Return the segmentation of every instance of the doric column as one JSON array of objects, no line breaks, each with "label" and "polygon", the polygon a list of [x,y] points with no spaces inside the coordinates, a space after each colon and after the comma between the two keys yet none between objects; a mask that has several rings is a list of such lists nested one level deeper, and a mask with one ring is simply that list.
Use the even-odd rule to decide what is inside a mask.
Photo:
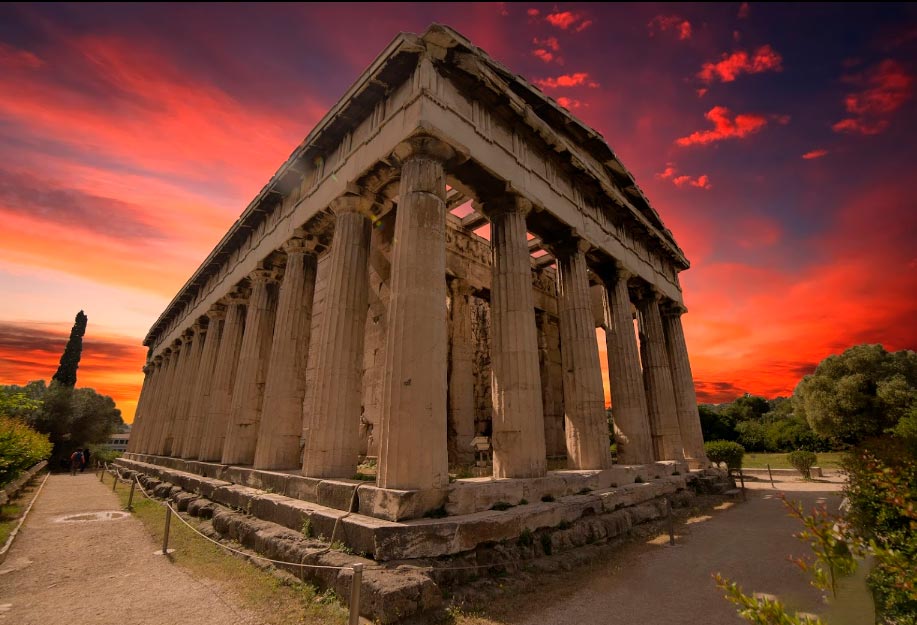
[{"label": "doric column", "polygon": [[245,326],[246,306],[246,298],[238,295],[226,297],[227,309],[223,332],[218,351],[212,380],[209,406],[203,432],[198,460],[211,462],[221,460],[229,419],[236,373],[238,366],[239,353]]},{"label": "doric column", "polygon": [[317,351],[314,385],[310,406],[303,424],[303,475],[314,477],[350,477],[355,473],[359,450],[359,425],[361,398],[364,333],[368,302],[368,263],[371,229],[368,200],[359,195],[347,194],[332,201],[331,208],[336,216],[322,316],[314,347]]},{"label": "doric column", "polygon": [[662,314],[666,346],[672,374],[676,409],[680,433],[685,455],[692,468],[703,468],[709,464],[705,454],[696,395],[681,318],[686,309],[679,304],[673,302],[663,308]]},{"label": "doric column", "polygon": [[563,371],[559,340],[559,327],[553,317],[543,310],[536,314],[543,413],[545,428],[545,439],[546,453],[548,457],[560,457],[566,455],[566,444],[564,428],[563,391]]},{"label": "doric column", "polygon": [[213,376],[226,313],[224,306],[219,304],[207,313],[208,322],[207,330],[204,335],[198,370],[194,379],[193,393],[191,397],[188,420],[183,438],[181,449],[181,457],[192,459],[197,458],[200,451],[201,441],[204,426],[209,405]]},{"label": "doric column", "polygon": [[492,267],[491,308],[493,334],[492,351],[492,386],[493,408],[492,434],[494,478],[527,478],[544,476],[546,469],[546,458],[542,399],[532,280],[531,260],[526,238],[526,216],[532,206],[528,201],[518,196],[509,195],[484,204],[483,209],[491,221]]},{"label": "doric column", "polygon": [[251,290],[233,393],[230,414],[222,456],[221,464],[248,465],[253,463],[261,414],[261,410],[273,335],[277,304],[277,282],[272,270],[258,269],[250,274]]},{"label": "doric column", "polygon": [[654,455],[646,396],[633,321],[632,307],[627,283],[630,273],[619,267],[603,272],[604,292],[604,312],[606,328],[606,343],[617,451],[617,463],[622,464],[646,464],[654,461]]},{"label": "doric column", "polygon": [[317,241],[310,237],[305,239],[296,238],[286,242],[283,247],[287,255],[285,272],[279,293],[276,320],[265,389],[261,421],[254,459],[254,469],[290,469],[300,466],[300,441],[303,425],[303,404],[317,263],[315,252]]},{"label": "doric column", "polygon": [[589,247],[583,239],[573,239],[549,246],[557,261],[557,288],[563,369],[566,444],[568,467],[572,469],[603,469],[611,465],[608,429],[604,405],[604,394],[585,254]]},{"label": "doric column", "polygon": [[147,362],[142,369],[144,373],[144,378],[139,396],[131,429],[131,435],[127,447],[127,452],[136,452],[138,441],[136,437],[139,436],[142,426],[144,410],[145,406],[149,401],[151,394],[152,380],[154,368],[151,362]]},{"label": "doric column", "polygon": [[168,362],[163,364],[167,367],[164,377],[160,400],[157,405],[155,428],[151,431],[147,446],[149,454],[161,455],[164,439],[175,402],[175,392],[174,385],[176,377],[176,372],[180,364],[182,355],[180,350],[181,340],[179,339],[173,344],[167,356]]},{"label": "doric column", "polygon": [[415,137],[395,148],[401,162],[401,175],[393,245],[387,329],[379,453],[378,485],[383,488],[406,489],[442,488],[448,485],[447,420],[447,337],[445,263],[445,232],[446,196],[444,162],[454,156],[453,148],[433,137]]},{"label": "doric column", "polygon": [[159,400],[163,377],[164,377],[163,355],[160,354],[153,357],[151,365],[153,369],[153,377],[151,381],[150,396],[144,406],[143,414],[143,418],[138,431],[136,445],[134,449],[135,453],[147,453],[149,439],[151,430],[155,428],[156,414],[156,407]]},{"label": "doric column", "polygon": [[159,435],[158,454],[165,456],[171,455],[171,446],[183,398],[186,394],[187,379],[190,369],[193,346],[193,335],[189,329],[180,337],[181,344],[171,384],[171,395],[163,427]]},{"label": "doric column", "polygon": [[181,449],[186,431],[194,388],[194,383],[200,368],[201,350],[207,329],[197,320],[192,326],[191,334],[183,349],[187,352],[179,388],[175,414],[170,432],[167,436],[164,451],[165,455],[181,457]]},{"label": "doric column", "polygon": [[677,416],[672,378],[667,355],[659,306],[659,295],[651,288],[647,288],[639,297],[637,303],[639,313],[642,364],[649,419],[656,460],[683,460],[684,456]]},{"label": "doric column", "polygon": [[475,436],[474,409],[474,355],[475,347],[472,330],[472,313],[470,302],[472,295],[472,288],[464,279],[456,278],[449,283],[451,298],[448,402],[449,460],[458,463],[474,462],[474,451],[470,443]]}]

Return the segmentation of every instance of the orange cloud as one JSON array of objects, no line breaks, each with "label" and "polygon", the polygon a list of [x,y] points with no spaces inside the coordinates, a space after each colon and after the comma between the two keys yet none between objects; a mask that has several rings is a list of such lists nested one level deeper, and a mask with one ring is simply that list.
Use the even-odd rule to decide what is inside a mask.
[{"label": "orange cloud", "polygon": [[556,101],[561,106],[570,110],[579,108],[584,104],[579,100],[566,97],[558,97]]},{"label": "orange cloud", "polygon": [[731,82],[743,73],[755,74],[769,71],[782,72],[782,56],[769,45],[763,45],[752,54],[742,50],[723,55],[721,60],[715,63],[710,62],[704,63],[697,77],[708,85],[716,80],[724,83]]},{"label": "orange cloud", "polygon": [[542,48],[539,48],[532,51],[532,55],[547,63],[552,61],[554,58],[554,54],[547,50]]},{"label": "orange cloud", "polygon": [[768,123],[765,116],[754,114],[739,114],[730,120],[731,112],[728,108],[721,106],[715,106],[705,114],[705,118],[712,122],[714,126],[713,130],[696,131],[688,136],[677,139],[676,144],[683,147],[694,145],[704,145],[728,139],[742,138],[755,133],[762,129]]},{"label": "orange cloud", "polygon": [[828,150],[824,149],[816,149],[805,153],[802,156],[803,159],[810,160],[817,159],[822,157],[828,154]]},{"label": "orange cloud", "polygon": [[564,11],[562,12],[556,11],[546,15],[545,20],[553,26],[564,30],[568,29],[580,20],[580,15],[569,11]]},{"label": "orange cloud", "polygon": [[543,39],[537,38],[532,39],[534,44],[545,48],[550,50],[554,52],[560,52],[560,45],[558,39],[555,37],[551,36]]},{"label": "orange cloud", "polygon": [[708,175],[704,174],[697,177],[692,177],[688,175],[683,175],[673,178],[673,183],[679,188],[687,186],[691,186],[707,190],[711,189],[712,185],[710,184]]},{"label": "orange cloud", "polygon": [[671,30],[677,34],[679,40],[687,40],[691,38],[692,34],[692,26],[689,21],[676,15],[657,15],[650,20],[647,25],[648,30],[651,37],[657,32],[662,32]]},{"label": "orange cloud", "polygon": [[913,79],[900,63],[887,58],[877,66],[862,74],[844,77],[847,82],[864,87],[859,91],[848,94],[844,100],[846,111],[854,116],[836,122],[832,127],[833,131],[865,135],[874,135],[882,132],[890,125],[886,117],[902,106],[909,97]]},{"label": "orange cloud", "polygon": [[537,79],[533,82],[538,86],[544,89],[566,88],[578,86],[587,86],[591,88],[595,88],[600,85],[589,77],[588,72],[578,72],[571,74],[566,74],[555,77],[551,77],[543,79]]}]

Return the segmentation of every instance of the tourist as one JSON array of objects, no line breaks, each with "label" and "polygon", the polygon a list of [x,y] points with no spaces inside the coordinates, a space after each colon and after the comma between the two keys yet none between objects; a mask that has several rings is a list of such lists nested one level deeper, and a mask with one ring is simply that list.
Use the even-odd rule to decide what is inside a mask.
[{"label": "tourist", "polygon": [[70,467],[71,475],[75,476],[78,468],[82,468],[83,460],[82,450],[78,449],[72,453],[70,457]]},{"label": "tourist", "polygon": [[90,450],[88,448],[84,448],[82,452],[82,464],[80,472],[84,472],[85,468],[89,465],[90,454]]}]

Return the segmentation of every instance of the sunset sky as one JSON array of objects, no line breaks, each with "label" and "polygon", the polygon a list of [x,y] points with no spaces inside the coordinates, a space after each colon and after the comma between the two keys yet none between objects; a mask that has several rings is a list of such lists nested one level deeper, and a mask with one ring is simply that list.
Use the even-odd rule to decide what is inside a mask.
[{"label": "sunset sky", "polygon": [[727,401],[743,392],[784,396],[824,357],[861,342],[883,343],[888,349],[917,349],[917,5],[670,5],[438,4],[377,5],[1,5],[0,21],[0,384],[20,383],[52,376],[78,309],[90,317],[78,382],[112,396],[130,421],[141,382],[146,330],[263,184],[398,31],[422,32],[432,21],[450,25],[599,131],[633,174],[693,264],[681,277],[689,313],[683,318],[700,400]]}]

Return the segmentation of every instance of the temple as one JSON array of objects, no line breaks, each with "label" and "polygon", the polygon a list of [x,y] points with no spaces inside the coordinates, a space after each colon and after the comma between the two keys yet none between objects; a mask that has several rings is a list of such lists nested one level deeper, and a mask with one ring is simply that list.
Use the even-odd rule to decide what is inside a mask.
[{"label": "temple", "polygon": [[[239,467],[256,474],[303,478],[303,499],[320,501],[322,484],[351,484],[361,462],[375,465],[375,481],[360,489],[359,514],[394,520],[417,517],[450,501],[457,467],[484,464],[485,477],[506,484],[573,475],[622,475],[618,467],[669,465],[686,471],[707,466],[681,315],[685,312],[678,275],[690,264],[652,206],[602,136],[450,28],[434,24],[423,35],[399,34],[287,159],[158,318],[143,342],[150,350],[127,459],[137,466],[206,467]],[[606,339],[616,455],[612,455],[596,328]]]}]

